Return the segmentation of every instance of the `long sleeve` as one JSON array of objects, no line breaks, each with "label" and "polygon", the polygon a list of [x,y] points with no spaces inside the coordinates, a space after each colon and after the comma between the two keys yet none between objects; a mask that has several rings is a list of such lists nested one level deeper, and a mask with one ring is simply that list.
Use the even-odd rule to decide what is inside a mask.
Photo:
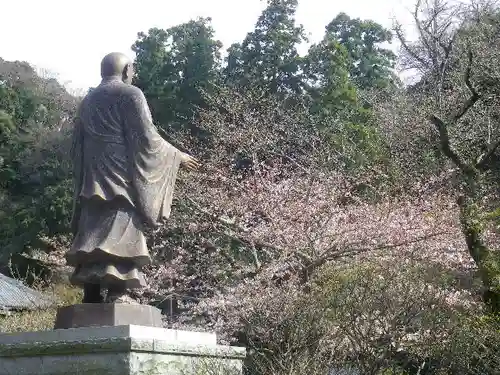
[{"label": "long sleeve", "polygon": [[71,222],[70,226],[73,233],[75,234],[77,229],[80,212],[80,192],[82,187],[83,171],[83,139],[81,119],[80,117],[81,105],[73,122],[71,156],[73,163],[73,183],[74,181],[73,208]]},{"label": "long sleeve", "polygon": [[125,114],[124,118],[125,136],[128,147],[128,154],[129,166],[132,178],[132,184],[134,188],[137,208],[143,213],[146,223],[153,226],[169,217],[176,178],[180,163],[181,153],[161,137],[153,123],[146,99],[141,91],[137,89],[129,96],[128,100],[123,101]]}]

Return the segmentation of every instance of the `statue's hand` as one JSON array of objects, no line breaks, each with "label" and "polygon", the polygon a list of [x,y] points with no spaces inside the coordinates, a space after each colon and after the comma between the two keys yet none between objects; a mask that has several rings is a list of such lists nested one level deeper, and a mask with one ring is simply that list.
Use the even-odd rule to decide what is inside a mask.
[{"label": "statue's hand", "polygon": [[200,166],[200,165],[199,161],[195,158],[186,153],[182,153],[181,158],[181,164],[187,168],[187,169],[192,171],[197,170]]}]

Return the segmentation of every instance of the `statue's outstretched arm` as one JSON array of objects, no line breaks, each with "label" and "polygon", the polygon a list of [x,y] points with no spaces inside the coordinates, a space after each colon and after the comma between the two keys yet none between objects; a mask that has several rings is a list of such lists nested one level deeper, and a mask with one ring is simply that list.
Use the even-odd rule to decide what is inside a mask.
[{"label": "statue's outstretched arm", "polygon": [[[139,90],[131,97],[131,103],[127,106],[127,110],[130,111],[129,122],[126,127],[126,131],[129,132],[128,138],[136,142],[140,142],[145,149],[154,150],[161,148],[161,144],[167,145],[169,149],[174,147],[161,136],[153,122],[152,116],[146,99],[143,93]],[[198,160],[190,155],[175,149],[179,155],[181,164],[190,170],[195,170],[199,168],[200,164]]]}]

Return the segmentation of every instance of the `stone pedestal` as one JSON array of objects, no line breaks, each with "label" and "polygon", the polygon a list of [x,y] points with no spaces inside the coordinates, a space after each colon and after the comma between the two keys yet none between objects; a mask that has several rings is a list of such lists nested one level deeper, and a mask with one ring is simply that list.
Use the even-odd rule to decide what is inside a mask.
[{"label": "stone pedestal", "polygon": [[64,307],[58,309],[55,324],[55,329],[62,329],[86,327],[116,326],[125,325],[135,325],[162,328],[162,320],[161,311],[153,306],[136,304],[122,304],[100,303],[98,304],[80,304]]},{"label": "stone pedestal", "polygon": [[216,334],[171,330],[160,328],[131,325],[118,326],[73,328],[49,331],[0,335],[0,375],[215,375],[234,375],[242,373],[242,362],[246,352],[244,348],[231,347],[216,345]]}]

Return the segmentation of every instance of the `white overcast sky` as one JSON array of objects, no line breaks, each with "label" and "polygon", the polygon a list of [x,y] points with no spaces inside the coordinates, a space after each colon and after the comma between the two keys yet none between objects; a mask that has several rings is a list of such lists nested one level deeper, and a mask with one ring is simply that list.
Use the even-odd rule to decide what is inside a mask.
[{"label": "white overcast sky", "polygon": [[[22,60],[58,74],[60,81],[73,88],[85,88],[96,85],[100,82],[99,67],[101,58],[109,52],[118,51],[132,55],[130,49],[139,31],[146,31],[152,27],[167,28],[200,16],[211,17],[217,38],[221,40],[226,48],[232,43],[240,41],[252,30],[267,2],[258,0],[69,0],[0,0],[2,16],[0,24],[0,57],[6,60]],[[326,25],[340,12],[344,12],[355,18],[372,19],[387,27],[392,26],[392,21],[395,17],[408,27],[412,24],[409,13],[414,0],[300,0],[296,18],[298,22],[304,25],[313,43],[321,39]]]}]

